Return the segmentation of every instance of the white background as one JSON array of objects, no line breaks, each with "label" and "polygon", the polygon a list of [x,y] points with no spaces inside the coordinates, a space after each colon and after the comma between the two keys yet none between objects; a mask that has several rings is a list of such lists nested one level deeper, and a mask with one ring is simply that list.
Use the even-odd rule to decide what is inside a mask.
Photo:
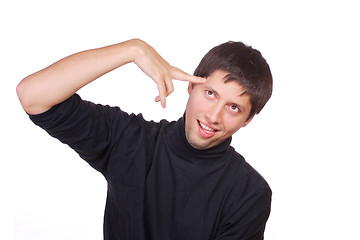
[{"label": "white background", "polygon": [[[269,181],[273,191],[273,204],[265,235],[266,240],[343,239],[359,239],[360,212],[359,139],[359,62],[360,46],[359,27],[360,23],[359,6],[355,1],[183,1],[85,1],[65,0],[59,1],[13,0],[2,2],[0,7],[1,41],[0,48],[1,68],[1,158],[0,239],[30,240],[55,239],[102,239],[102,225],[106,191],[106,183],[102,175],[93,170],[72,151],[31,123],[18,102],[15,89],[22,78],[66,56],[79,51],[108,45],[136,37],[147,41],[172,65],[192,73],[203,55],[212,47],[228,40],[242,41],[260,50],[270,65],[274,80],[274,95],[264,109],[247,128],[238,131],[231,144]],[[176,120],[183,114],[187,98],[186,84],[176,82],[175,91],[169,98],[166,111],[153,101],[157,93],[155,84],[134,66],[130,64],[103,77],[80,91],[82,98],[99,103],[120,106],[128,112],[142,113],[146,119],[161,119]]]}]

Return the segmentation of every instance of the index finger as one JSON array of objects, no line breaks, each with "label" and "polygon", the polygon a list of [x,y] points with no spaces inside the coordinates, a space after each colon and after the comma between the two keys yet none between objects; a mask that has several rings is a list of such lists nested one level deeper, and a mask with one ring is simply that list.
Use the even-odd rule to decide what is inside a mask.
[{"label": "index finger", "polygon": [[175,67],[171,67],[173,68],[173,71],[171,73],[173,79],[182,81],[186,81],[194,83],[204,83],[206,80],[206,78],[200,77],[195,76],[187,73]]}]

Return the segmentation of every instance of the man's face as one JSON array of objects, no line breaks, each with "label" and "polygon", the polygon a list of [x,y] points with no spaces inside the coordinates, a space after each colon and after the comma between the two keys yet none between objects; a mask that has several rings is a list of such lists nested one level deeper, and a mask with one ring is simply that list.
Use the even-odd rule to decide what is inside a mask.
[{"label": "man's face", "polygon": [[245,90],[237,81],[230,81],[225,83],[224,78],[228,73],[221,70],[216,70],[208,77],[205,83],[201,84],[194,84],[190,83],[188,90],[190,95],[187,104],[185,120],[185,132],[187,140],[192,147],[199,149],[207,149],[219,144],[229,137],[233,135],[236,131],[245,126],[252,120],[248,118],[251,109],[250,96],[246,94],[241,95]]}]

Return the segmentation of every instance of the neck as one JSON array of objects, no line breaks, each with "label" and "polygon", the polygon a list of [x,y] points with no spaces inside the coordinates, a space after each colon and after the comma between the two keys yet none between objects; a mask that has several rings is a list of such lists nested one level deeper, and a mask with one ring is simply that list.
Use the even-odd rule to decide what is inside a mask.
[{"label": "neck", "polygon": [[188,142],[185,135],[185,116],[183,116],[168,129],[166,131],[166,139],[169,146],[175,153],[183,158],[190,159],[190,160],[198,163],[203,162],[204,164],[208,163],[212,163],[215,161],[221,160],[227,153],[230,148],[231,137],[227,139],[218,145],[215,146],[208,149],[204,149],[202,150],[192,147]]}]

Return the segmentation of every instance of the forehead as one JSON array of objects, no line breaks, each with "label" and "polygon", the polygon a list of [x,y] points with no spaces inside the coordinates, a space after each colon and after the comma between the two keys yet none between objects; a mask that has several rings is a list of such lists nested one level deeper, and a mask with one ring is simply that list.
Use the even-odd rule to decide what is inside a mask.
[{"label": "forehead", "polygon": [[245,93],[245,89],[240,83],[235,80],[226,82],[226,77],[228,73],[222,70],[216,70],[209,76],[207,78],[206,82],[202,86],[207,90],[211,90],[215,92],[220,98],[225,100],[228,102],[234,103],[240,105],[240,104],[247,108],[251,109],[250,95]]},{"label": "forehead", "polygon": [[238,81],[234,80],[226,81],[228,73],[222,70],[217,70],[212,73],[212,74],[208,76],[206,81],[203,86],[211,86],[216,87],[219,91],[222,90],[227,91],[228,94],[233,93],[231,94],[237,97],[243,96],[242,95],[246,92],[244,86],[241,85]]}]

